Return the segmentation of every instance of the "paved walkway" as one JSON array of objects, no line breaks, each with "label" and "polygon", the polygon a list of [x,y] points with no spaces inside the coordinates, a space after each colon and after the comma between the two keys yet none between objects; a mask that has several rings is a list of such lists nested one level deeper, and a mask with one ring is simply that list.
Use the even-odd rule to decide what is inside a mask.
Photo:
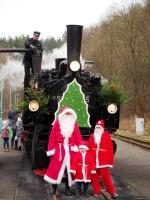
[{"label": "paved walkway", "polygon": [[139,147],[131,144],[126,143],[126,142],[115,139],[117,143],[117,151],[115,155],[115,165],[113,170],[114,174],[115,175],[120,177],[131,186],[133,187],[142,194],[148,199],[150,199],[150,152]]},{"label": "paved walkway", "polygon": [[15,150],[11,150],[8,152],[3,152],[2,144],[2,140],[0,137],[0,200],[14,200],[15,195],[16,191],[16,184],[17,186],[19,168],[20,168],[21,155],[20,151]]}]

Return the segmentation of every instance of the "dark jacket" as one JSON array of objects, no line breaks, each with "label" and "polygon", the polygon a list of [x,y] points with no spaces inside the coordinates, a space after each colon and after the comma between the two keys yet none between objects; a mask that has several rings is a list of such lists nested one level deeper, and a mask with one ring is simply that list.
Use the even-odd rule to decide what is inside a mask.
[{"label": "dark jacket", "polygon": [[[32,62],[32,55],[41,55],[42,57],[43,48],[41,42],[38,40],[36,40],[32,38],[27,38],[27,41],[26,39],[24,46],[26,47],[24,48],[30,49],[30,51],[25,53],[23,60],[23,64],[27,63],[25,62],[27,61]],[[33,49],[29,46],[31,45],[35,47],[34,49]]]}]

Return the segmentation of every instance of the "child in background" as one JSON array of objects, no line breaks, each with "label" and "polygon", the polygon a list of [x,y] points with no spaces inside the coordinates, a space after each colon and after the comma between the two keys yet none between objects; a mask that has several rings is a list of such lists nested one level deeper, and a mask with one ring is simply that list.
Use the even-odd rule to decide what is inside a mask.
[{"label": "child in background", "polygon": [[87,199],[88,198],[90,197],[88,193],[88,183],[91,182],[91,174],[96,172],[94,161],[91,155],[88,150],[88,147],[85,141],[83,141],[79,146],[79,152],[77,152],[74,156],[71,161],[71,167],[70,172],[74,174],[75,178],[76,186],[76,197],[79,198],[81,194],[81,189],[83,184],[84,195]]},{"label": "child in background", "polygon": [[13,137],[12,136],[12,131],[11,126],[10,128],[7,124],[7,121],[3,121],[2,135],[3,141],[4,152],[8,151],[7,152],[9,151],[9,138]]}]

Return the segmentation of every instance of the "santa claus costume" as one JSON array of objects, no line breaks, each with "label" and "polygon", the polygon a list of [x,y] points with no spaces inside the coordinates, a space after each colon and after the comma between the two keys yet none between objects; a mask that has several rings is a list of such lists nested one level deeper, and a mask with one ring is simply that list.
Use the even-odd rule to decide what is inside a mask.
[{"label": "santa claus costume", "polygon": [[48,144],[47,156],[51,156],[50,164],[46,173],[44,176],[44,180],[52,184],[60,184],[62,180],[65,170],[67,170],[68,184],[70,186],[72,185],[73,181],[72,182],[72,177],[69,170],[70,168],[70,159],[73,155],[74,153],[78,151],[78,147],[82,140],[81,136],[80,131],[76,122],[77,116],[75,112],[75,111],[70,108],[65,108],[63,109],[62,109],[58,116],[58,120],[56,120],[51,131]]},{"label": "santa claus costume", "polygon": [[109,171],[109,167],[113,167],[113,156],[114,158],[113,151],[113,147],[110,135],[107,131],[104,130],[104,122],[103,120],[99,120],[96,124],[94,132],[90,137],[89,140],[89,147],[91,155],[95,158],[96,170],[96,174],[93,174],[92,179],[92,184],[94,192],[94,196],[97,197],[98,197],[101,191],[99,179],[101,177],[106,188],[110,195],[115,198],[117,197],[116,190],[111,178],[110,172]]},{"label": "santa claus costume", "polygon": [[91,182],[91,175],[94,173],[96,173],[95,163],[93,158],[88,150],[89,150],[88,146],[86,141],[83,141],[79,146],[79,152],[74,155],[74,156],[71,160],[71,167],[70,172],[74,174],[77,188],[76,195],[76,197],[79,197],[81,192],[81,188],[83,184],[84,189],[84,193],[85,197],[89,197],[88,192],[88,183]]}]

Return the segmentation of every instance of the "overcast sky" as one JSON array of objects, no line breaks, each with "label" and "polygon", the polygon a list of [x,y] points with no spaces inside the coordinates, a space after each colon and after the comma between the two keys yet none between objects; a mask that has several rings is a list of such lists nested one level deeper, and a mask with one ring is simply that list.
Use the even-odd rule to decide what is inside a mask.
[{"label": "overcast sky", "polygon": [[4,37],[20,35],[22,34],[31,36],[33,31],[37,30],[41,32],[41,38],[44,38],[52,36],[56,38],[61,37],[65,30],[67,24],[79,24],[85,27],[95,24],[99,23],[101,19],[102,19],[109,13],[113,10],[129,5],[133,2],[141,1],[143,0],[42,0],[44,1],[38,0],[0,0],[0,37]]}]

